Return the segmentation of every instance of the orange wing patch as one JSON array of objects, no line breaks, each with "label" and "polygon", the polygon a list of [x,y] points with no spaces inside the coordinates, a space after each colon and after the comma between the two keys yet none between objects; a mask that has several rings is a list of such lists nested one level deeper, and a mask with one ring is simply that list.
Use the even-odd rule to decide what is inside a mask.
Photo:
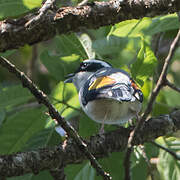
[{"label": "orange wing patch", "polygon": [[114,79],[107,76],[103,77],[100,77],[96,79],[88,89],[89,90],[97,89],[107,85],[110,85],[116,82]]},{"label": "orange wing patch", "polygon": [[140,89],[136,84],[133,79],[132,81],[131,79],[131,84],[134,89]]}]

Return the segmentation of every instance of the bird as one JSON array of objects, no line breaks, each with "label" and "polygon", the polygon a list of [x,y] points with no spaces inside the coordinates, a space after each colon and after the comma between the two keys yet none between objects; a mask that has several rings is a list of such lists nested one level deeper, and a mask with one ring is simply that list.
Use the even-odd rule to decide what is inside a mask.
[{"label": "bird", "polygon": [[69,74],[64,82],[67,83],[73,83],[75,86],[79,94],[79,98],[80,104],[83,110],[87,115],[91,119],[98,123],[102,124],[101,129],[103,133],[104,124],[116,124],[120,125],[125,123],[134,117],[140,112],[143,100],[143,94],[142,92],[135,82],[126,71],[117,68],[113,68],[111,64],[107,62],[100,60],[92,59],[88,59],[81,62],[77,70],[73,73]]}]

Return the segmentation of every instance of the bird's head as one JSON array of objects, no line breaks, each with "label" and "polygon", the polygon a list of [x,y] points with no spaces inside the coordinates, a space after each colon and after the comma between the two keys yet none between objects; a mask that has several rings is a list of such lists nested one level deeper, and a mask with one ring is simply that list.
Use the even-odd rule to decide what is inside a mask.
[{"label": "bird's head", "polygon": [[76,87],[78,91],[79,91],[79,90],[84,84],[87,80],[90,75],[91,75],[98,70],[105,67],[112,67],[109,63],[99,60],[91,59],[87,59],[89,60],[84,60],[84,61],[80,63],[80,65],[76,71],[75,72],[68,75],[66,80],[63,82],[68,83],[74,83],[74,84]]}]

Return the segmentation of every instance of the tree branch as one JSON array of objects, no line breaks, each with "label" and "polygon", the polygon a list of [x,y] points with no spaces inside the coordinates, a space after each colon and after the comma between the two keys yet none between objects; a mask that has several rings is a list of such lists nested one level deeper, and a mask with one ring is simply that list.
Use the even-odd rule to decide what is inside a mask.
[{"label": "tree branch", "polygon": [[[45,148],[39,149],[35,151],[26,152],[22,152],[10,155],[0,155],[0,176],[5,176],[9,177],[22,175],[28,173],[38,173],[39,171],[53,169],[70,164],[75,164],[80,163],[86,159],[87,159],[83,152],[79,149],[76,143],[72,140],[69,140],[65,143],[51,149]],[[142,129],[136,133],[133,143],[135,145],[143,144],[146,142],[150,142],[157,138],[157,137],[166,135],[176,131],[180,129],[180,109],[175,111],[168,115],[165,115],[150,119],[144,123]],[[124,151],[127,146],[128,140],[132,127],[126,128],[121,127],[114,131],[108,132],[104,134],[104,138],[98,135],[90,137],[90,139],[85,141],[89,150],[96,158],[100,158],[107,157],[109,153],[115,152]]]},{"label": "tree branch", "polygon": [[77,144],[81,151],[84,152],[84,153],[90,161],[92,165],[96,170],[99,175],[100,175],[105,179],[111,179],[111,178],[108,173],[107,173],[103,170],[101,166],[95,158],[90,152],[87,147],[87,146],[83,141],[82,139],[73,127],[64,120],[64,118],[62,118],[58,112],[54,107],[49,101],[46,95],[40,90],[37,87],[25,74],[16,68],[16,67],[3,57],[0,56],[0,64],[4,67],[10,72],[15,75],[18,79],[20,79],[23,86],[29,89],[32,94],[34,95],[38,102],[44,104],[48,109],[50,115],[53,120],[54,118],[62,128],[66,131],[68,136],[73,138],[73,139]]},{"label": "tree branch", "polygon": [[[94,29],[102,26],[111,25],[125,20],[137,18],[141,18],[146,16],[153,17],[159,15],[171,13],[176,12],[180,10],[180,5],[179,0],[154,0],[134,1],[121,0],[123,1],[116,0],[112,0],[108,2],[93,2],[83,6],[71,7],[64,7],[60,8],[56,11],[45,11],[27,15],[27,16],[17,19],[13,19],[5,20],[0,22],[0,52],[7,51],[5,50],[17,48],[26,44],[32,45],[32,44],[53,38],[56,34],[60,34],[81,31],[82,27]],[[32,22],[32,19],[36,19],[31,24],[29,27],[29,22]],[[36,18],[40,16],[40,13],[42,18]]]},{"label": "tree branch", "polygon": [[46,0],[42,7],[39,9],[39,14],[28,21],[25,25],[25,27],[29,27],[35,25],[36,22],[40,21],[41,17],[42,19],[43,17],[50,8],[52,8],[53,5],[55,5],[56,0]]},{"label": "tree branch", "polygon": [[53,180],[66,180],[66,175],[64,173],[64,167],[58,167],[58,168],[50,170],[50,172],[51,176],[55,179]]},{"label": "tree branch", "polygon": [[130,171],[131,167],[130,169],[131,165],[131,154],[133,149],[131,148],[127,148],[127,149],[124,160],[124,169],[125,175],[124,176],[124,180],[130,180],[131,178],[130,174],[132,173]]},{"label": "tree branch", "polygon": [[[140,129],[150,113],[151,113],[153,106],[154,103],[157,96],[162,88],[163,87],[165,86],[167,72],[170,62],[178,44],[180,37],[180,28],[177,34],[170,47],[170,49],[166,58],[160,75],[156,85],[151,94],[150,99],[146,108],[145,111],[142,116],[139,120],[136,126],[133,131],[132,131],[128,141],[127,150],[125,158],[125,161],[127,158],[128,162],[130,162],[130,158],[129,160],[133,147],[133,143],[135,135]],[[125,180],[129,180],[131,179],[130,174],[130,164],[129,167],[126,163],[125,170]]]},{"label": "tree branch", "polygon": [[175,51],[180,38],[180,28],[177,34],[170,47],[170,49],[168,55],[165,60],[163,67],[163,68],[160,75],[157,83],[152,93],[147,107],[146,110],[143,115],[139,123],[140,124],[147,118],[149,114],[152,110],[153,104],[160,90],[165,84],[167,72],[170,62]]},{"label": "tree branch", "polygon": [[151,143],[155,146],[161,149],[162,149],[167,152],[171,155],[177,160],[179,161],[180,160],[180,156],[173,151],[157,143],[153,141]]},{"label": "tree branch", "polygon": [[143,145],[139,145],[141,146],[137,146],[141,149],[142,153],[141,152],[142,156],[146,162],[148,168],[148,172],[151,178],[151,180],[155,180],[153,172],[153,168],[151,162],[150,164],[149,158],[148,158]]},{"label": "tree branch", "polygon": [[176,86],[170,82],[166,79],[165,81],[165,85],[166,85],[172,89],[178,92],[179,94],[180,92],[180,88]]}]

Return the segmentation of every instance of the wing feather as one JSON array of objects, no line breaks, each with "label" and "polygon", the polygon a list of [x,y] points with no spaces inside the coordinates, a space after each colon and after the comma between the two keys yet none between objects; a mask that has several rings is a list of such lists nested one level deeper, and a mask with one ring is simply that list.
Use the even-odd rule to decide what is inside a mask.
[{"label": "wing feather", "polygon": [[[133,94],[132,90],[133,91],[129,84],[130,83],[130,79],[129,76],[126,76],[128,79],[126,79],[126,81],[121,83],[119,79],[113,75],[116,73],[116,69],[114,69],[104,68],[103,70],[99,71],[98,71],[89,78],[80,92],[82,96],[81,99],[83,105],[85,105],[90,101],[97,99],[99,99],[106,98],[115,100],[120,102],[125,101],[135,101],[135,97],[131,94]],[[120,73],[122,73],[122,71],[117,71]],[[115,80],[117,79],[118,81]]]}]

